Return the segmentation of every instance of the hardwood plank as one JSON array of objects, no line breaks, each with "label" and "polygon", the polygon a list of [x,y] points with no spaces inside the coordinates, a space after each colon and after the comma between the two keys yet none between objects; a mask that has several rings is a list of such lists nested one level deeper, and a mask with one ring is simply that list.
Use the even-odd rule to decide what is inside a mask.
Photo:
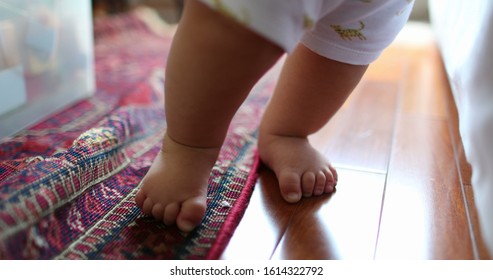
[{"label": "hardwood plank", "polygon": [[[325,153],[334,165],[338,167],[340,179],[337,193],[330,200],[316,198],[303,200],[298,211],[292,218],[287,231],[273,257],[275,259],[344,259],[348,258],[369,259],[373,258],[381,199],[384,183],[390,150],[397,99],[397,93],[398,87],[396,83],[385,81],[375,82],[364,79],[358,87],[334,118],[320,131],[311,137],[312,144],[319,150]],[[361,203],[365,215],[355,214],[360,212],[343,207],[351,205],[360,194],[369,199]],[[343,168],[375,171],[374,173],[360,172]],[[359,221],[355,223],[346,223],[346,219]],[[368,233],[368,227],[373,228],[374,235]],[[365,189],[363,182],[371,182]],[[333,244],[338,244],[336,249]],[[369,207],[373,211],[367,211]],[[327,220],[319,217],[327,217]],[[339,214],[345,212],[344,216]]]},{"label": "hardwood plank", "polygon": [[[490,258],[482,240],[470,182],[471,168],[467,163],[458,130],[457,114],[436,48],[428,41],[416,45],[394,44],[382,54],[381,58],[371,66],[359,86],[328,125],[310,138],[315,147],[326,154],[339,171],[340,179],[338,189],[334,195],[304,200],[295,206],[285,203],[280,196],[276,180],[271,171],[264,170],[247,212],[223,257],[228,259],[359,259],[472,259],[476,257],[486,259]],[[257,246],[246,246],[256,239]],[[364,137],[366,129],[372,137]]]},{"label": "hardwood plank", "polygon": [[459,118],[453,94],[443,65],[443,60],[438,63],[441,67],[441,71],[438,71],[442,75],[437,75],[437,80],[443,84],[443,89],[446,93],[446,103],[449,125],[453,148],[459,173],[459,176],[466,203],[466,213],[468,217],[474,255],[475,258],[482,259],[491,259],[489,252],[485,244],[481,233],[480,224],[474,199],[473,187],[471,182],[472,172],[472,167],[467,161],[464,148],[459,130]]},{"label": "hardwood plank", "polygon": [[407,66],[405,74],[402,78],[403,80],[403,95],[402,112],[422,117],[445,119],[448,117],[447,108],[447,92],[441,79],[443,71],[441,64],[440,55],[435,45],[429,44],[430,45],[421,46],[416,49],[411,49],[407,50],[406,55],[411,58]]},{"label": "hardwood plank", "polygon": [[259,175],[259,180],[255,188],[251,198],[250,203],[241,221],[227,247],[223,253],[220,259],[235,260],[246,260],[250,259],[261,260],[269,260],[286,229],[291,215],[298,208],[298,204],[290,204],[284,201],[280,194],[277,180],[273,172],[262,166]]},{"label": "hardwood plank", "polygon": [[453,137],[455,138],[456,148],[456,155],[458,159],[459,169],[460,167],[461,180],[463,185],[472,185],[471,179],[472,177],[472,169],[471,165],[467,161],[465,152],[464,147],[462,143],[461,137],[459,136],[458,132],[453,132]]},{"label": "hardwood plank", "polygon": [[371,259],[373,256],[377,233],[379,216],[385,179],[385,175],[344,169],[339,169],[340,178],[336,192],[330,196],[304,199],[290,221],[289,226],[272,259]]},{"label": "hardwood plank", "polygon": [[396,136],[387,181],[376,253],[376,259],[470,259],[474,258],[465,207],[450,138],[447,121],[441,120],[434,120],[404,116],[398,118]]},{"label": "hardwood plank", "polygon": [[487,260],[492,259],[482,237],[477,209],[474,202],[474,198],[473,187],[470,185],[464,185],[465,188],[467,203],[471,219],[473,235],[475,244],[477,246],[477,250],[478,258],[483,260]]},{"label": "hardwood plank", "polygon": [[438,78],[444,86],[443,89],[446,93],[446,101],[447,113],[455,151],[458,162],[459,167],[460,175],[463,185],[472,185],[471,180],[472,174],[472,170],[471,166],[467,161],[463,144],[461,136],[459,132],[459,118],[457,109],[451,89],[442,64],[440,63],[442,66],[441,74]]},{"label": "hardwood plank", "polygon": [[386,172],[389,158],[396,108],[398,87],[397,83],[365,81],[363,81],[359,91],[355,92],[351,103],[344,114],[340,118],[333,121],[330,125],[337,127],[337,131],[333,132],[335,134],[328,140],[326,154],[333,164],[350,168],[359,169],[374,170],[379,173]]}]

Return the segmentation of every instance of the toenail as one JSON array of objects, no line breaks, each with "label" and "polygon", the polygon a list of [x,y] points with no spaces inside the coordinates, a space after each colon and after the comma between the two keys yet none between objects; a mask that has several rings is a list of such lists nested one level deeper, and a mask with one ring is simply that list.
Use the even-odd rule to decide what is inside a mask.
[{"label": "toenail", "polygon": [[326,193],[331,193],[335,191],[335,185],[331,185],[333,186],[329,186],[326,190]]},{"label": "toenail", "polygon": [[289,193],[287,196],[288,203],[289,202],[297,202],[300,198],[298,193],[296,193],[292,192],[293,193]]}]

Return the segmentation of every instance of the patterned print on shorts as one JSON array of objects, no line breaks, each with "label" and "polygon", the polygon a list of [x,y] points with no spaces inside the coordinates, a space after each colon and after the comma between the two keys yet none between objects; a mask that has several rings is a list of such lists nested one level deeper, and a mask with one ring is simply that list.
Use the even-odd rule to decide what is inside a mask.
[{"label": "patterned print on shorts", "polygon": [[358,28],[345,28],[340,25],[331,25],[334,31],[338,33],[343,40],[347,40],[351,41],[353,38],[357,38],[361,40],[366,40],[366,38],[363,33],[363,29],[364,31],[365,25],[363,21],[359,21],[360,27]]}]

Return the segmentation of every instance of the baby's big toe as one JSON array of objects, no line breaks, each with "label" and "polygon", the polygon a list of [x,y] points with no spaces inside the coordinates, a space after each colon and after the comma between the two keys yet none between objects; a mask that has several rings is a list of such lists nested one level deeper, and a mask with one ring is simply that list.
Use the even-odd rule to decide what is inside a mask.
[{"label": "baby's big toe", "polygon": [[179,229],[185,232],[189,232],[193,230],[197,226],[201,223],[206,211],[206,200],[199,196],[197,197],[193,197],[187,200],[182,203],[179,215],[178,215],[176,223]]},{"label": "baby's big toe", "polygon": [[283,171],[278,175],[278,179],[281,193],[286,202],[293,203],[298,202],[301,198],[301,180],[300,175],[295,172],[289,171]]}]

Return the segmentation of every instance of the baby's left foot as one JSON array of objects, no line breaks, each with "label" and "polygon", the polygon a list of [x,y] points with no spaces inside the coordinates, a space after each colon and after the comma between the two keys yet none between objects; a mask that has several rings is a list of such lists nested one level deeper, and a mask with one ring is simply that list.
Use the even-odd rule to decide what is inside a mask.
[{"label": "baby's left foot", "polygon": [[264,163],[272,169],[276,175],[279,182],[280,190],[283,197],[287,202],[294,203],[299,201],[303,197],[319,196],[325,193],[330,193],[334,191],[337,183],[337,172],[329,163],[323,155],[313,148],[306,137],[288,137],[262,133],[259,137],[259,149],[260,157]]}]

